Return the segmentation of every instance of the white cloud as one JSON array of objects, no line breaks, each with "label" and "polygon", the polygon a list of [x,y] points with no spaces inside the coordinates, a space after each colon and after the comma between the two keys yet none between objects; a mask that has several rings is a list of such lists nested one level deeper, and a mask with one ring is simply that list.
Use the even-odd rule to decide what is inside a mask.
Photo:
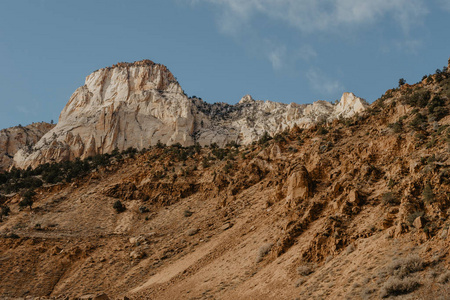
[{"label": "white cloud", "polygon": [[450,11],[450,1],[448,0],[437,0],[439,5],[440,5],[442,9]]},{"label": "white cloud", "polygon": [[[284,26],[284,30],[290,30],[297,34],[297,41],[303,41],[317,33],[348,36],[354,33],[387,22],[397,24],[404,34],[404,46],[410,50],[418,46],[405,42],[412,40],[409,35],[411,27],[419,25],[427,13],[424,0],[190,0],[191,4],[207,3],[213,6],[218,11],[217,23],[221,32],[235,38],[245,47],[256,55],[261,54],[271,63],[272,67],[276,70],[295,65],[298,60],[310,61],[318,56],[316,51],[308,44],[300,47],[294,43],[276,35],[271,34],[260,27],[261,23],[272,23],[276,26]],[[435,0],[445,2],[450,0]],[[268,44],[267,40],[272,40]]]},{"label": "white cloud", "polygon": [[413,39],[407,39],[403,41],[396,41],[395,44],[399,50],[403,50],[409,53],[412,53],[417,54],[419,49],[419,48],[423,46],[423,44],[421,40]]},{"label": "white cloud", "polygon": [[317,53],[311,45],[306,45],[308,44],[304,45],[303,45],[298,49],[297,56],[302,59],[307,61],[317,57],[318,54]]},{"label": "white cloud", "polygon": [[425,15],[427,11],[423,0],[310,0],[199,0],[195,0],[195,3],[202,2],[207,2],[218,6],[222,9],[222,13],[219,24],[224,31],[229,32],[230,25],[241,25],[250,22],[255,15],[261,15],[270,19],[283,22],[300,31],[306,33],[333,30],[343,26],[354,26],[381,22],[384,17],[392,18],[396,22],[407,32],[411,26],[415,24]]},{"label": "white cloud", "polygon": [[343,85],[337,80],[329,77],[323,72],[319,69],[315,68],[310,68],[306,75],[306,76],[312,89],[324,95],[335,95],[343,91],[344,89]]},{"label": "white cloud", "polygon": [[286,47],[285,46],[281,46],[274,49],[273,49],[268,52],[268,57],[271,63],[273,68],[276,70],[278,70],[282,68],[285,60],[286,51]]}]

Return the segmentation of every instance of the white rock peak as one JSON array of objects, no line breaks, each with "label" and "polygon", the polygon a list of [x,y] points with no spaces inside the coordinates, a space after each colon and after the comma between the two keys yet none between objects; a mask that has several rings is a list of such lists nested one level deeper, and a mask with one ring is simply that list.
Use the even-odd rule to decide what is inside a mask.
[{"label": "white rock peak", "polygon": [[200,99],[187,97],[171,72],[163,65],[147,60],[130,63],[122,63],[98,70],[86,77],[85,84],[75,91],[61,113],[58,124],[40,139],[33,148],[19,150],[14,157],[14,164],[18,167],[25,168],[47,162],[70,160],[77,157],[84,158],[97,154],[108,153],[116,148],[123,150],[132,147],[139,149],[148,147],[160,142],[168,145],[178,143],[187,146],[197,143],[204,145],[215,143],[221,146],[233,141],[242,144],[248,144],[259,139],[265,131],[272,135],[294,126],[306,127],[318,121],[331,121],[339,117],[348,117],[364,110],[368,104],[362,99],[351,93],[344,93],[339,103],[335,105],[325,101],[318,101],[308,105],[291,103],[287,104],[268,101],[253,100],[250,95],[245,95],[235,106],[224,103],[209,104]]}]

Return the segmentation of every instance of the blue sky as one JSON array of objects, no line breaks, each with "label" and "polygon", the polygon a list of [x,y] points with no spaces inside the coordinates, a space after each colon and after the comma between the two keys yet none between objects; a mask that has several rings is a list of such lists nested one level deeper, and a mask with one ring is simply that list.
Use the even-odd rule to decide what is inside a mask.
[{"label": "blue sky", "polygon": [[166,65],[178,79],[187,94],[201,97],[208,102],[226,102],[234,104],[245,94],[251,94],[255,99],[302,103],[309,103],[319,99],[331,101],[340,98],[342,92],[349,91],[372,102],[388,89],[396,86],[401,76],[409,83],[413,83],[447,64],[450,53],[450,0],[184,0],[136,1],[103,0],[75,1],[51,0],[11,0],[0,2],[0,128],[40,121],[57,120],[60,112],[76,88],[84,84],[85,77],[95,70],[122,61],[149,59]]}]

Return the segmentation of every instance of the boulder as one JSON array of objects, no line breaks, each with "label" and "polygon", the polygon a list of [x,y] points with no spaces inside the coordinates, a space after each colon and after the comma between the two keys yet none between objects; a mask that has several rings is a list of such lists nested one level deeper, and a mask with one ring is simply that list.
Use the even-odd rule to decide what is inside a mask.
[{"label": "boulder", "polygon": [[348,199],[350,203],[356,205],[360,205],[361,203],[360,197],[358,191],[356,190],[351,190],[349,193]]},{"label": "boulder", "polygon": [[424,222],[422,217],[420,216],[416,218],[413,222],[413,226],[417,229],[423,228],[423,222]]},{"label": "boulder", "polygon": [[287,191],[287,197],[286,199],[289,206],[294,206],[298,204],[302,201],[312,196],[312,181],[307,170],[305,166],[301,165],[296,167],[291,174],[287,181],[288,188]]}]

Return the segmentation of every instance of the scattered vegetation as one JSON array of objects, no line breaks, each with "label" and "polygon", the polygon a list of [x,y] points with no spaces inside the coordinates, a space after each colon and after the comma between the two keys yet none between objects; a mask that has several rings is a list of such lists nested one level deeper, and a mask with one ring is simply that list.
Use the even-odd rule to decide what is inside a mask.
[{"label": "scattered vegetation", "polygon": [[416,107],[425,108],[428,103],[430,99],[431,95],[430,91],[426,90],[419,90],[415,92],[402,98],[402,102],[411,106]]},{"label": "scattered vegetation", "polygon": [[401,278],[403,278],[413,273],[423,270],[423,261],[419,256],[415,255],[409,255],[409,256],[395,260],[388,266],[388,271],[389,271],[391,275]]},{"label": "scattered vegetation", "polygon": [[391,296],[395,296],[405,294],[412,292],[417,289],[420,285],[420,284],[416,279],[412,278],[398,279],[400,278],[390,277],[384,284],[381,289],[380,295],[383,299],[384,298]]},{"label": "scattered vegetation", "polygon": [[121,152],[116,149],[110,154],[99,154],[82,160],[78,159],[56,163],[48,163],[42,164],[34,169],[30,167],[26,169],[21,169],[13,168],[8,172],[0,173],[0,193],[8,194],[27,189],[33,190],[40,187],[44,184],[55,184],[59,183],[70,182],[74,179],[87,175],[92,171],[100,167],[109,165],[114,161],[121,160],[125,157],[133,158],[137,152],[137,149],[129,148]]},{"label": "scattered vegetation", "polygon": [[428,125],[427,121],[427,117],[421,114],[422,113],[417,113],[414,118],[409,124],[412,129],[416,131],[425,130],[427,125]]}]

